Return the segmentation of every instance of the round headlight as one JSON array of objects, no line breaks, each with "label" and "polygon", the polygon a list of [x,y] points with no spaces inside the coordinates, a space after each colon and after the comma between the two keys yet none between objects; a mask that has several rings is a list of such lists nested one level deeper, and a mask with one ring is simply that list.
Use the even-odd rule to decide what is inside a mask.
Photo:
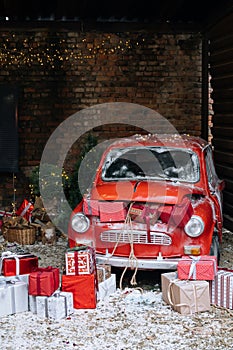
[{"label": "round headlight", "polygon": [[191,237],[197,237],[201,235],[204,229],[204,223],[202,219],[199,216],[193,215],[189,221],[185,226],[184,229],[187,235]]},{"label": "round headlight", "polygon": [[90,223],[89,219],[85,215],[81,213],[78,213],[73,216],[71,224],[74,231],[75,230],[77,232],[82,233],[86,232],[89,228],[90,227]]}]

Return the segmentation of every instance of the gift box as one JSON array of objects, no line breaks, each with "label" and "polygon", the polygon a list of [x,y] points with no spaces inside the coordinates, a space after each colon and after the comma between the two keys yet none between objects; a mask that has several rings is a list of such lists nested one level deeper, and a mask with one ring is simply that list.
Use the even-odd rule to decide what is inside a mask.
[{"label": "gift box", "polygon": [[59,268],[55,268],[50,266],[49,267],[43,268],[38,268],[37,271],[30,273],[29,278],[29,282],[28,291],[29,295],[44,296],[50,296],[59,288],[60,282],[60,277]]},{"label": "gift box", "polygon": [[[26,284],[28,288],[29,280],[29,275],[31,274],[24,274],[24,275],[8,276],[4,276],[4,279],[7,281],[11,281],[13,283],[18,281],[22,281],[22,282],[26,283]],[[1,275],[0,277],[2,277]]]},{"label": "gift box", "polygon": [[178,204],[174,205],[174,206],[171,213],[172,224],[174,224],[179,227],[184,227],[190,219],[194,212],[190,199],[186,197],[187,198],[184,198],[180,204]]},{"label": "gift box", "polygon": [[170,205],[165,205],[167,206],[163,206],[158,209],[160,221],[161,220],[163,221],[161,222],[168,223],[171,217],[172,209],[173,207]]},{"label": "gift box", "polygon": [[1,273],[5,276],[13,276],[17,275],[28,274],[33,271],[35,271],[38,267],[38,257],[34,255],[30,254],[24,254],[19,255],[9,252],[3,252],[1,257],[0,260],[0,269]]},{"label": "gift box", "polygon": [[194,211],[191,202],[189,198],[184,198],[180,204],[173,205],[173,206],[169,205],[159,208],[160,218],[162,221],[170,225],[180,227],[184,227],[186,224],[190,219],[193,214]]},{"label": "gift box", "polygon": [[72,314],[74,310],[73,309],[73,294],[70,292],[66,292],[57,291],[53,295],[49,297],[45,296],[35,296],[29,295],[29,309],[32,313],[37,314],[38,317],[43,318],[48,318],[52,320],[58,320],[66,317]]},{"label": "gift box", "polygon": [[207,281],[199,280],[192,281],[188,280],[181,280],[177,279],[177,275],[175,271],[170,273],[165,273],[161,275],[162,299],[168,304],[176,311],[184,315],[192,314],[194,313],[208,311],[210,310],[210,301],[209,284]]},{"label": "gift box", "polygon": [[4,316],[22,312],[28,311],[29,307],[28,302],[28,290],[27,285],[25,282],[21,281],[7,281],[3,279],[0,279],[0,316]]},{"label": "gift box", "polygon": [[83,202],[83,210],[84,214],[88,215],[99,216],[99,204],[98,200],[92,200],[88,198],[84,197]]},{"label": "gift box", "polygon": [[47,300],[48,306],[48,318],[54,320],[58,320],[66,317],[72,314],[74,310],[73,309],[73,293],[69,292],[59,292],[55,293],[50,297],[48,297],[48,302]]},{"label": "gift box", "polygon": [[96,277],[95,273],[87,275],[62,275],[62,285],[61,289],[65,292],[69,292],[73,293],[73,304],[75,309],[91,309],[96,308],[97,296],[97,290]]},{"label": "gift box", "polygon": [[107,202],[99,202],[100,221],[103,222],[114,222],[125,221],[126,215],[126,211],[124,207],[124,203],[122,202],[111,202],[105,201]]},{"label": "gift box", "polygon": [[46,296],[37,296],[29,295],[29,310],[33,312],[35,315],[36,313],[39,318],[48,318],[48,297]]},{"label": "gift box", "polygon": [[95,268],[95,253],[93,248],[92,247],[80,246],[81,247],[77,247],[69,249],[65,254],[66,275],[77,275],[90,274],[94,272]]},{"label": "gift box", "polygon": [[32,212],[34,208],[33,204],[26,199],[25,198],[16,212],[16,215],[19,216],[24,217],[27,221],[31,222],[31,220]]},{"label": "gift box", "polygon": [[98,284],[97,299],[97,301],[106,299],[107,298],[112,294],[116,292],[116,276],[115,274],[111,274],[111,276],[102,282]]},{"label": "gift box", "polygon": [[111,265],[107,264],[98,264],[96,265],[97,273],[97,277],[98,283],[100,283],[104,281],[110,277],[111,275]]},{"label": "gift box", "polygon": [[232,270],[224,269],[219,269],[213,281],[210,281],[210,296],[211,304],[213,304],[222,307],[233,309],[233,272]]},{"label": "gift box", "polygon": [[217,260],[216,256],[209,256],[205,255],[207,256],[197,256],[199,257],[191,256],[185,256],[180,260],[179,261],[177,267],[178,274],[178,278],[182,280],[188,279],[193,280],[213,280],[217,272]]}]

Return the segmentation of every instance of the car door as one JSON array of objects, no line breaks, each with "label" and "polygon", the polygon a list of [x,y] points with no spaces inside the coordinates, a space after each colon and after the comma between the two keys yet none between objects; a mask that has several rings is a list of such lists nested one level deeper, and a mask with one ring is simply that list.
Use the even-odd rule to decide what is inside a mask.
[{"label": "car door", "polygon": [[221,232],[223,219],[222,212],[223,196],[222,192],[224,187],[224,181],[219,179],[215,169],[212,147],[208,146],[206,150],[205,157],[206,168],[208,181],[208,184],[210,196],[214,203],[215,209],[215,213],[217,220],[218,226],[218,228]]}]

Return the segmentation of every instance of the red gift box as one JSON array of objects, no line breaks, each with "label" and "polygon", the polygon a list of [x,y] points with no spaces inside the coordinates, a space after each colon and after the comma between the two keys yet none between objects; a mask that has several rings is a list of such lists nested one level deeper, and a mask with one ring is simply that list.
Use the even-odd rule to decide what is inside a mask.
[{"label": "red gift box", "polygon": [[92,200],[88,198],[84,198],[83,203],[83,211],[86,215],[90,215],[99,216],[99,205],[98,200]]},{"label": "red gift box", "polygon": [[162,222],[167,223],[168,223],[171,217],[172,209],[173,207],[170,205],[166,205],[168,206],[164,206],[158,209],[159,213],[159,216],[162,221]]},{"label": "red gift box", "polygon": [[184,227],[190,219],[193,214],[194,211],[191,202],[189,198],[184,198],[180,204],[177,204],[173,206],[168,205],[163,207],[159,209],[160,215],[161,220],[164,222],[174,226],[174,225],[180,227]]},{"label": "red gift box", "polygon": [[182,280],[214,280],[215,276],[217,272],[217,260],[216,256],[210,256],[206,255],[204,256],[197,256],[199,257],[194,256],[184,257],[179,261],[177,266],[178,278]]},{"label": "red gift box", "polygon": [[77,275],[90,274],[94,272],[95,268],[95,253],[93,248],[91,247],[83,247],[77,248],[79,247],[68,250],[65,254],[66,271],[66,275]]},{"label": "red gift box", "polygon": [[124,207],[124,203],[122,202],[111,202],[105,201],[107,202],[99,202],[100,220],[102,222],[112,222],[125,221],[126,216],[126,212]]},{"label": "red gift box", "polygon": [[29,288],[28,293],[29,295],[40,296],[50,296],[59,288],[60,284],[60,279],[59,268],[55,268],[51,266],[44,268],[38,268],[37,271],[30,273],[29,278]]},{"label": "red gift box", "polygon": [[29,200],[24,199],[20,206],[16,212],[17,217],[18,216],[20,216],[24,217],[27,221],[31,221],[31,218],[32,212],[34,208],[33,204],[28,201]]},{"label": "red gift box", "polygon": [[74,308],[79,309],[91,309],[96,308],[97,298],[97,292],[96,277],[95,273],[91,273],[93,274],[85,275],[74,276],[68,275],[62,275],[62,283],[61,290],[67,292],[73,292],[73,300]]},{"label": "red gift box", "polygon": [[194,212],[190,199],[186,198],[185,197],[182,201],[182,203],[178,205],[178,204],[174,206],[171,215],[172,219],[176,226],[180,227],[184,227],[190,219]]},{"label": "red gift box", "polygon": [[0,263],[0,273],[1,273],[5,276],[14,276],[19,275],[28,274],[33,271],[35,271],[38,267],[38,257],[34,255],[30,254],[19,255],[11,253],[12,252],[3,252],[2,255]]}]

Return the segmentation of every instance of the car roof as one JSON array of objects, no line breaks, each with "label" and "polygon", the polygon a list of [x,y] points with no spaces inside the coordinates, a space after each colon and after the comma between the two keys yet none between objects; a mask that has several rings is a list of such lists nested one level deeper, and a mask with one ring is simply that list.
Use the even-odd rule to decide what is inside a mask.
[{"label": "car roof", "polygon": [[164,146],[166,147],[185,148],[202,151],[209,143],[205,140],[197,136],[192,136],[188,134],[135,134],[135,135],[128,137],[118,139],[110,145],[110,148],[134,147],[157,146],[159,147]]}]

